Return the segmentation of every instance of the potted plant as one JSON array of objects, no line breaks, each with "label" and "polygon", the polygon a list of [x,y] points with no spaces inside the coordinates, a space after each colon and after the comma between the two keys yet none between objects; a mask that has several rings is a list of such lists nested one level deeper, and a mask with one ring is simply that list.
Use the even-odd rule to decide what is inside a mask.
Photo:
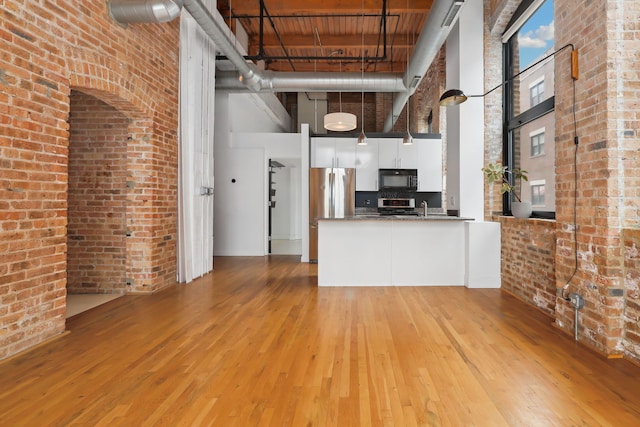
[{"label": "potted plant", "polygon": [[[522,201],[520,193],[518,195],[517,187],[511,183],[517,180],[520,188],[522,180],[528,181],[527,171],[519,168],[514,168],[510,169],[506,166],[499,163],[490,163],[481,169],[487,177],[489,184],[501,183],[501,194],[508,193],[514,195],[515,201],[512,200],[511,207],[514,217],[523,218],[528,218],[532,212],[531,203]],[[513,178],[513,180],[508,179],[510,174]]]}]

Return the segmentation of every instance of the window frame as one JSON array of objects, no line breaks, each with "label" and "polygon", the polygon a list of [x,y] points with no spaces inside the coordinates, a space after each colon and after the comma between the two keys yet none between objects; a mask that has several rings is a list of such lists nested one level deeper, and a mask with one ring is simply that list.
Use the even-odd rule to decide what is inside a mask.
[{"label": "window frame", "polygon": [[[513,81],[515,61],[513,43],[517,39],[520,28],[535,12],[531,13],[530,8],[538,7],[543,3],[535,0],[524,0],[519,6],[507,27],[506,32],[511,36],[502,43],[503,72],[504,82],[502,95],[503,99],[503,165],[510,167],[516,164],[516,152],[514,132],[529,122],[555,111],[555,94],[515,116],[515,93]],[[511,200],[509,193],[503,193],[503,215],[512,215]],[[531,217],[538,218],[555,219],[555,212],[539,211],[533,210]],[[513,178],[509,176],[510,184],[515,184]],[[519,25],[518,29],[513,29],[513,25]],[[528,14],[525,20],[520,19]]]},{"label": "window frame", "polygon": [[[529,183],[530,185],[531,199],[531,203],[532,207],[535,206],[545,206],[546,202],[546,200],[544,200],[546,191],[546,181],[544,180],[536,180],[538,181],[533,181]],[[542,188],[543,190],[543,203],[534,203],[534,189],[536,188]]]},{"label": "window frame", "polygon": [[[531,158],[543,156],[545,153],[544,149],[545,147],[545,129],[541,128],[529,134],[530,142],[530,156]],[[534,148],[537,147],[537,151],[538,152],[534,153]],[[534,144],[534,141],[538,142]]]},{"label": "window frame", "polygon": [[[544,84],[544,79],[536,82],[529,87],[530,108],[531,108],[541,103],[543,99],[545,91]],[[536,91],[535,97],[532,93],[535,88]],[[535,98],[535,102],[534,101]]]}]

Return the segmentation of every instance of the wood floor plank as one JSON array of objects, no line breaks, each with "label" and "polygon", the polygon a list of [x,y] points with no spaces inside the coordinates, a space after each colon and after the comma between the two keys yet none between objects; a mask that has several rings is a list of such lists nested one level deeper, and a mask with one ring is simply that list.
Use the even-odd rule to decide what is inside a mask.
[{"label": "wood floor plank", "polygon": [[634,426],[640,425],[640,368],[624,360],[608,360],[595,354],[552,325],[549,317],[498,290],[454,287],[317,288],[317,265],[300,264],[295,256],[216,258],[214,272],[188,285],[177,285],[150,296],[125,296],[68,319],[68,335],[0,364],[0,426],[293,426]]}]

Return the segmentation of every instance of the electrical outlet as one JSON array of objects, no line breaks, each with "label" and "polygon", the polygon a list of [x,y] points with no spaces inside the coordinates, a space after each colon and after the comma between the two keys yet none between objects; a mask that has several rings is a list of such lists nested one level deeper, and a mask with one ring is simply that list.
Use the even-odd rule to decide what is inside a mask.
[{"label": "electrical outlet", "polygon": [[580,309],[584,308],[584,298],[580,295],[576,293],[570,293],[569,296],[568,300],[573,308]]}]

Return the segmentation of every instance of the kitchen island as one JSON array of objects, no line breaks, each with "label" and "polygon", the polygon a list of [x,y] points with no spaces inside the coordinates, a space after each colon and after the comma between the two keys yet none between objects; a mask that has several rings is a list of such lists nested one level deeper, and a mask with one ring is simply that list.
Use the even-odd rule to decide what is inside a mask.
[{"label": "kitchen island", "polygon": [[500,224],[491,222],[477,222],[464,218],[441,215],[413,216],[356,215],[349,218],[318,219],[318,286],[445,286],[500,287]]}]

